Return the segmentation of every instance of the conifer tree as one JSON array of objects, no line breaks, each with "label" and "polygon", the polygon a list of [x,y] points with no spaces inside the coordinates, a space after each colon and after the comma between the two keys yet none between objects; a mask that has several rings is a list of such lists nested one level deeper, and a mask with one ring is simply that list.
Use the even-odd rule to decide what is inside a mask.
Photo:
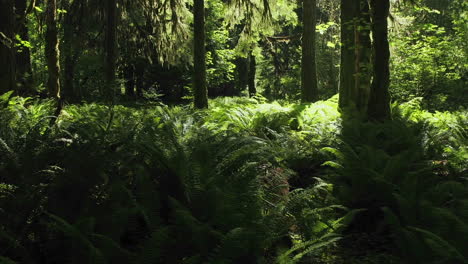
[{"label": "conifer tree", "polygon": [[195,108],[208,108],[208,95],[206,83],[205,43],[205,19],[204,0],[194,0],[194,55],[194,71],[193,82],[194,104]]},{"label": "conifer tree", "polygon": [[390,73],[389,66],[390,54],[388,36],[388,24],[387,20],[389,15],[390,4],[390,0],[371,0],[370,3],[371,7],[372,21],[373,49],[373,76],[368,107],[368,115],[371,120],[380,121],[384,121],[390,118],[390,100],[389,91]]},{"label": "conifer tree", "polygon": [[14,4],[13,0],[0,0],[0,94],[12,90],[16,89],[15,67],[16,65],[15,61],[14,48],[14,26],[15,22],[14,15]]},{"label": "conifer tree", "polygon": [[303,22],[302,45],[302,65],[301,69],[302,89],[302,102],[313,102],[318,100],[317,73],[316,69],[315,52],[315,38],[316,16],[316,0],[303,0]]},{"label": "conifer tree", "polygon": [[56,98],[60,98],[60,74],[59,53],[57,23],[57,0],[47,0],[46,17],[46,23],[47,27],[45,37],[45,55],[47,63],[48,69],[48,93],[50,97]]}]

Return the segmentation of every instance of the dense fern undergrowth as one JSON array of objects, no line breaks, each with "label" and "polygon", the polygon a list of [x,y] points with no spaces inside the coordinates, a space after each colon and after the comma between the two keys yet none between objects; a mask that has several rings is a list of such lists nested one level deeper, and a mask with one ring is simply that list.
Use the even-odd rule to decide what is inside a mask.
[{"label": "dense fern undergrowth", "polygon": [[132,107],[89,104],[66,106],[56,120],[53,102],[5,95],[0,97],[0,247],[0,263],[211,263],[215,264],[234,263],[468,263],[468,193],[467,162],[468,156],[467,111],[429,113],[421,109],[417,100],[393,106],[393,121],[381,124],[355,122],[341,117],[337,109],[337,98],[305,105],[282,102],[267,103],[261,98],[221,98],[211,101],[210,110],[195,110],[187,106],[156,106]]}]

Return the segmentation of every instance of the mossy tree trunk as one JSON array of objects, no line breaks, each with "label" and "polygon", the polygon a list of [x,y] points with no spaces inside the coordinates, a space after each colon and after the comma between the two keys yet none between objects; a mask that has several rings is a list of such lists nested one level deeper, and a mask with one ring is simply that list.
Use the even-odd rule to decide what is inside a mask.
[{"label": "mossy tree trunk", "polygon": [[15,16],[14,7],[14,0],[0,0],[0,94],[4,93],[11,90],[16,90],[16,68],[15,70],[16,63],[14,45],[14,27],[15,23],[14,14]]},{"label": "mossy tree trunk", "polygon": [[387,20],[389,15],[390,4],[390,0],[371,0],[372,32],[374,42],[373,49],[373,67],[374,69],[368,108],[368,115],[371,120],[378,121],[384,121],[390,119],[390,98],[388,89],[389,89],[390,76],[389,63],[390,55],[388,37],[388,24]]},{"label": "mossy tree trunk", "polygon": [[[18,82],[18,94],[23,95],[29,95],[33,94],[32,88],[33,82],[32,70],[30,50],[26,45],[21,45],[19,49],[16,53],[16,79]],[[26,18],[27,12],[27,0],[15,0],[15,10],[16,16],[15,31],[22,41],[29,42],[29,37]]]},{"label": "mossy tree trunk", "polygon": [[205,52],[205,19],[204,0],[194,0],[194,67],[193,87],[194,103],[195,108],[208,108],[208,95],[206,81],[206,75]]},{"label": "mossy tree trunk", "polygon": [[340,77],[339,92],[340,96],[339,101],[339,107],[348,111],[357,112],[364,117],[366,113],[370,87],[371,74],[372,70],[370,60],[371,49],[370,30],[370,21],[369,6],[367,0],[341,0],[341,58]]},{"label": "mossy tree trunk", "polygon": [[303,22],[302,45],[302,65],[301,69],[302,91],[302,102],[313,102],[318,100],[317,73],[316,69],[315,50],[315,38],[316,16],[316,0],[303,0]]},{"label": "mossy tree trunk", "polygon": [[46,25],[47,27],[45,35],[45,57],[47,62],[48,70],[48,92],[49,96],[55,98],[60,99],[60,75],[59,52],[58,40],[57,21],[57,4],[56,0],[47,0],[46,17]]},{"label": "mossy tree trunk", "polygon": [[105,69],[106,89],[104,92],[104,94],[109,101],[113,102],[115,94],[115,82],[117,51],[117,33],[116,29],[117,19],[117,9],[116,0],[106,0],[106,17],[105,56]]}]

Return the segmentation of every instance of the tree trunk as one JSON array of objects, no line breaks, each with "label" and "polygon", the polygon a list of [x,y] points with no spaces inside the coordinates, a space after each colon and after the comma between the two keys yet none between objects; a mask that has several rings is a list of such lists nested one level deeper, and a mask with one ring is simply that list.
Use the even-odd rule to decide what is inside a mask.
[{"label": "tree trunk", "polygon": [[302,102],[313,102],[318,100],[317,74],[316,70],[315,51],[315,44],[316,10],[316,0],[303,0],[303,23],[302,46],[302,70],[301,74],[302,80]]},{"label": "tree trunk", "polygon": [[134,65],[130,64],[126,64],[123,70],[123,75],[125,82],[125,95],[131,98],[135,98],[135,94],[134,90],[135,86]]},{"label": "tree trunk", "polygon": [[390,4],[389,0],[371,0],[372,26],[372,33],[374,41],[373,52],[373,68],[374,68],[372,85],[371,86],[368,110],[368,115],[371,120],[380,121],[384,121],[390,119],[390,98],[388,89],[389,89],[390,76],[389,63],[390,55],[388,37],[388,24],[387,19],[389,15]]},{"label": "tree trunk", "polygon": [[145,87],[144,79],[145,73],[145,66],[147,62],[145,59],[141,57],[137,57],[136,61],[134,63],[134,75],[136,90],[136,96],[139,98],[143,98],[143,90]]},{"label": "tree trunk", "polygon": [[352,102],[352,96],[354,93],[354,61],[355,63],[354,54],[354,20],[358,11],[355,4],[357,0],[341,0],[341,25],[340,23],[341,31],[341,55],[340,72],[339,95],[339,107],[343,109],[349,107]]},{"label": "tree trunk", "polygon": [[228,96],[240,95],[242,91],[246,89],[248,85],[248,81],[249,67],[250,64],[248,56],[246,57],[239,57],[237,58],[235,63],[236,67],[236,89],[230,94],[225,94]]},{"label": "tree trunk", "polygon": [[67,100],[72,102],[76,102],[80,100],[80,93],[75,90],[74,83],[74,74],[76,62],[74,54],[73,41],[74,43],[74,32],[75,26],[73,22],[73,17],[75,13],[76,4],[77,4],[79,0],[74,0],[70,5],[68,1],[65,1],[66,5],[63,7],[68,11],[65,15],[63,26],[63,46],[62,50],[64,58],[64,74],[63,97]]},{"label": "tree trunk", "polygon": [[4,93],[11,90],[16,90],[16,78],[15,74],[16,70],[15,67],[16,65],[14,45],[14,26],[15,22],[14,15],[14,4],[13,0],[0,0],[0,66],[0,94]]},{"label": "tree trunk", "polygon": [[45,55],[47,63],[48,69],[48,92],[49,96],[55,98],[60,99],[60,75],[59,52],[58,42],[57,21],[56,11],[57,9],[56,0],[47,0],[46,19],[46,24],[47,26],[45,38]]},{"label": "tree trunk", "polygon": [[205,36],[204,5],[204,0],[194,0],[194,80],[193,84],[194,100],[194,104],[196,108],[208,108],[208,102],[206,82],[206,75],[205,52]]},{"label": "tree trunk", "polygon": [[248,86],[249,96],[252,97],[256,95],[256,88],[255,84],[256,72],[256,59],[255,57],[251,52],[250,57],[250,61],[248,79]]},{"label": "tree trunk", "polygon": [[355,88],[357,92],[355,96],[355,102],[357,110],[362,114],[365,115],[367,110],[369,97],[372,73],[371,54],[372,46],[370,36],[370,28],[371,24],[370,17],[368,0],[360,0],[359,7],[359,21],[357,27],[355,27],[355,72],[354,76],[355,82]]},{"label": "tree trunk", "polygon": [[[18,82],[18,94],[23,95],[30,95],[33,93],[32,90],[33,81],[32,76],[32,69],[30,53],[30,49],[26,46],[22,45],[16,54],[16,78]],[[26,18],[27,0],[16,0],[15,3],[16,23],[16,27],[15,31],[22,41],[29,41],[29,37],[28,30],[26,22]]]},{"label": "tree trunk", "polygon": [[107,11],[106,16],[106,34],[105,51],[106,55],[105,60],[105,68],[106,88],[105,95],[109,101],[113,102],[115,94],[115,84],[116,62],[116,42],[117,38],[116,33],[116,23],[117,11],[116,0],[106,0],[106,7]]},{"label": "tree trunk", "polygon": [[371,76],[370,57],[371,44],[370,37],[370,21],[369,8],[367,0],[341,0],[341,58],[340,77],[339,92],[340,96],[339,101],[339,108],[358,112],[361,116],[366,114],[370,85]]}]

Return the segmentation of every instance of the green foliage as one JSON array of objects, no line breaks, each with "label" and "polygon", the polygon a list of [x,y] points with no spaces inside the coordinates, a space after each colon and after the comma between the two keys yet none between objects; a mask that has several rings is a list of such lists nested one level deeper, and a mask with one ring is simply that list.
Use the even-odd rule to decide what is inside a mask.
[{"label": "green foliage", "polygon": [[383,241],[389,232],[393,244],[385,246],[398,248],[400,256],[409,263],[464,263],[468,217],[466,175],[466,112],[429,112],[422,110],[418,99],[394,107],[394,121],[382,124],[356,124],[348,120],[341,121],[336,97],[312,104],[293,104],[281,101],[266,103],[264,98],[220,98],[210,101],[210,110],[196,110],[186,106],[163,106],[128,107],[120,105],[108,106],[100,104],[66,105],[56,123],[50,122],[54,109],[51,101],[17,97],[10,93],[0,96],[0,211],[5,217],[0,218],[0,255],[19,263],[36,263],[39,258],[50,263],[177,263],[340,263],[343,258],[352,263],[379,263],[380,259],[395,259],[393,250],[369,256],[369,260],[347,256],[340,244],[347,242],[349,231],[376,232]]},{"label": "green foliage", "polygon": [[[158,107],[137,109],[118,105],[111,107],[99,104],[69,105],[64,108],[59,119],[51,126],[52,102],[6,95],[2,97],[1,151],[0,166],[1,184],[0,207],[7,217],[1,220],[2,231],[17,233],[17,227],[23,226],[22,235],[14,239],[18,245],[0,253],[22,263],[35,263],[32,259],[43,258],[51,262],[83,263],[236,263],[243,260],[261,264],[268,248],[274,248],[276,241],[288,236],[289,228],[295,221],[288,220],[287,179],[296,173],[286,167],[295,155],[294,150],[284,151],[288,133],[296,136],[288,141],[299,149],[307,136],[300,135],[292,120],[318,118],[314,113],[334,102],[308,106],[301,113],[294,105],[282,106],[278,103],[264,104],[255,99],[228,99],[213,101],[213,110],[200,112],[184,107]],[[319,124],[300,124],[304,127],[318,128]],[[40,245],[42,249],[36,252],[30,245]],[[323,116],[324,123],[337,121]],[[275,207],[284,207],[280,212]],[[330,213],[329,221],[335,216]],[[328,206],[324,199],[323,207]]]},{"label": "green foliage", "polygon": [[[356,216],[354,223],[350,227],[351,231],[384,233],[390,231],[394,242],[407,263],[466,263],[466,243],[465,239],[468,234],[468,226],[465,216],[468,194],[468,190],[463,175],[466,171],[466,164],[457,162],[461,159],[466,160],[467,135],[464,124],[466,113],[439,113],[433,114],[420,110],[414,101],[400,107],[395,107],[395,113],[403,113],[403,117],[395,114],[394,121],[383,124],[359,123],[352,120],[344,121],[342,130],[341,141],[338,148],[324,148],[336,158],[336,162],[329,163],[337,173],[334,181],[337,198],[347,207],[366,210]],[[450,155],[454,155],[449,158],[451,162],[444,160]]]},{"label": "green foliage", "polygon": [[464,91],[466,87],[467,69],[466,59],[467,55],[466,42],[466,28],[458,27],[460,23],[466,23],[466,4],[461,1],[451,1],[445,5],[437,5],[429,1],[422,1],[415,9],[407,6],[394,9],[394,26],[390,37],[393,45],[393,50],[391,62],[392,72],[391,91],[395,99],[406,100],[418,97],[423,97],[425,106],[436,110],[456,110],[460,106],[466,106],[467,97]]}]

